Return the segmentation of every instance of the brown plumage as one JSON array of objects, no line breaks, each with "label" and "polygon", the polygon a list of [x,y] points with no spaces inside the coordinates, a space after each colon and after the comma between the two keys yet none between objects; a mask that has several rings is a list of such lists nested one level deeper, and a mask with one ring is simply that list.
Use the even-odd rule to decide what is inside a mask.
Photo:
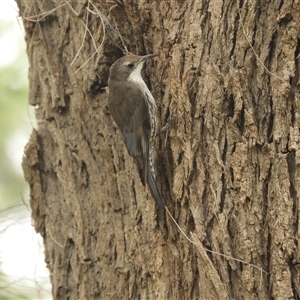
[{"label": "brown plumage", "polygon": [[141,74],[141,70],[145,61],[149,58],[156,56],[152,54],[144,56],[128,55],[117,60],[110,68],[110,74],[108,82],[109,92],[109,106],[110,112],[121,133],[124,142],[129,154],[134,160],[138,168],[138,173],[144,186],[147,182],[152,196],[159,206],[164,206],[162,198],[158,191],[155,179],[152,152],[151,141],[155,134],[156,124],[156,106],[155,101],[148,88],[142,78]]}]

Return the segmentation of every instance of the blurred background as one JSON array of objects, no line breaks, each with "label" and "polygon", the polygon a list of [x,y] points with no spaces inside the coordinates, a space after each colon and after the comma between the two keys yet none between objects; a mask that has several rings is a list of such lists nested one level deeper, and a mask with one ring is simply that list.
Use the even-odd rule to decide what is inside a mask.
[{"label": "blurred background", "polygon": [[52,299],[50,289],[49,273],[44,262],[44,251],[41,237],[36,234],[31,223],[29,203],[29,191],[28,186],[24,179],[21,164],[24,148],[28,140],[33,127],[35,127],[35,121],[34,109],[28,105],[28,81],[27,77],[28,65],[22,20],[18,16],[18,9],[14,0],[1,0],[0,5],[0,299]]}]

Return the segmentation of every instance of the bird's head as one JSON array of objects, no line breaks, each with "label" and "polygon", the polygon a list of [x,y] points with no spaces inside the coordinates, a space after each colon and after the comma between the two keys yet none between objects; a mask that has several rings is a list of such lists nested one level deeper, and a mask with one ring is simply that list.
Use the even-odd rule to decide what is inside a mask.
[{"label": "bird's head", "polygon": [[122,81],[127,81],[138,82],[142,80],[143,80],[141,76],[141,71],[144,63],[147,59],[152,58],[156,56],[156,54],[149,54],[144,56],[132,55],[128,55],[123,57],[119,59],[114,62],[110,69],[110,75],[109,79],[111,80]]}]

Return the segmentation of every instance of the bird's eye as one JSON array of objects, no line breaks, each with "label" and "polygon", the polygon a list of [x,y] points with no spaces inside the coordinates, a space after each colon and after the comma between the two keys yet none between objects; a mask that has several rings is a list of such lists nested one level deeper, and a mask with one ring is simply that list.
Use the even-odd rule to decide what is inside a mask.
[{"label": "bird's eye", "polygon": [[129,61],[128,66],[129,68],[133,68],[134,67],[134,63],[130,62]]}]

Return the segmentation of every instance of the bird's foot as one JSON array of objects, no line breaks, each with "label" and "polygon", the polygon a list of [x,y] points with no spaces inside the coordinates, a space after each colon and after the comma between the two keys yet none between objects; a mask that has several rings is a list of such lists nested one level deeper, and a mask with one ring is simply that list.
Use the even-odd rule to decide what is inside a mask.
[{"label": "bird's foot", "polygon": [[165,125],[163,126],[158,134],[158,135],[165,134],[166,134],[165,141],[165,145],[166,143],[167,138],[168,134],[168,131],[171,125],[172,125],[176,118],[176,114],[172,113],[170,113],[170,114]]}]

